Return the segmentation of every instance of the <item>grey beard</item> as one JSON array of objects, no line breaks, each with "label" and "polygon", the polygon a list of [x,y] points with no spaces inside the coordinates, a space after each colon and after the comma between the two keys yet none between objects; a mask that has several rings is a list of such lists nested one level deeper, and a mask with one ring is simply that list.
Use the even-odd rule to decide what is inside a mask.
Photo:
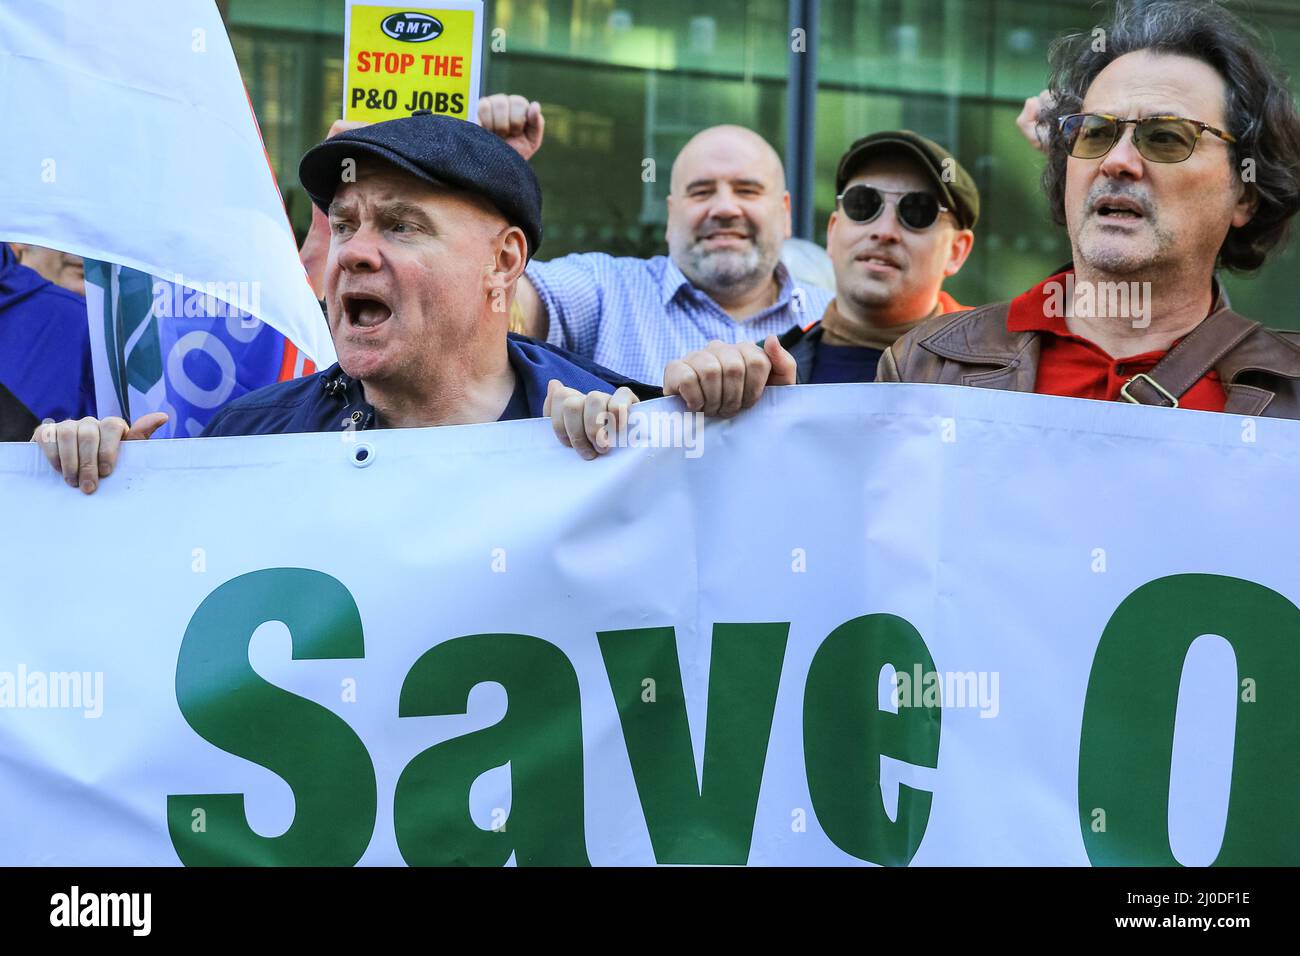
[{"label": "grey beard", "polygon": [[1094,248],[1087,250],[1080,250],[1081,259],[1086,265],[1106,275],[1125,276],[1146,272],[1158,264],[1165,261],[1173,244],[1173,237],[1156,226],[1154,232],[1155,246],[1145,254],[1135,255],[1103,248],[1096,248],[1100,243],[1094,244]]},{"label": "grey beard", "polygon": [[693,284],[707,292],[716,291],[731,291],[738,287],[753,285],[770,278],[779,255],[766,256],[756,245],[744,253],[726,250],[702,251],[693,246],[686,251],[683,262],[679,266]]}]

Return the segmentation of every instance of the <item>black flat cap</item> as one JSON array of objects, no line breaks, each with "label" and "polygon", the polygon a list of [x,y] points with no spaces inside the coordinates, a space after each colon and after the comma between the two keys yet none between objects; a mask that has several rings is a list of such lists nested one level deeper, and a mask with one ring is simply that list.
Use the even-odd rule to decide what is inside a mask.
[{"label": "black flat cap", "polygon": [[325,212],[338,188],[345,158],[377,157],[425,181],[479,194],[493,203],[509,223],[519,227],[526,236],[530,259],[542,243],[541,188],[530,165],[500,137],[475,124],[457,118],[420,111],[411,116],[390,120],[341,133],[309,149],[300,162],[299,177],[315,205]]}]

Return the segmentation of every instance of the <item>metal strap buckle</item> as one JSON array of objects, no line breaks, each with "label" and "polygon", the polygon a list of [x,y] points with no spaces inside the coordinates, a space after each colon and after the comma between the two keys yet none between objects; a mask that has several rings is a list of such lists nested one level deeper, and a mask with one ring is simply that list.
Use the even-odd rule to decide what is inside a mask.
[{"label": "metal strap buckle", "polygon": [[1129,393],[1129,387],[1139,380],[1144,380],[1160,394],[1168,400],[1173,408],[1179,407],[1178,399],[1149,375],[1145,373],[1138,373],[1126,382],[1120,391],[1121,397],[1134,404],[1142,404]]}]

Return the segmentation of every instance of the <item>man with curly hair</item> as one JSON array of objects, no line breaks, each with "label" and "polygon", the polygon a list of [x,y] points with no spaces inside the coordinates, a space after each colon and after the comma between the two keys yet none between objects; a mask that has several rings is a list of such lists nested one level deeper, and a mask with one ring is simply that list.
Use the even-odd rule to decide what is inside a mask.
[{"label": "man with curly hair", "polygon": [[1010,302],[930,320],[893,345],[882,357],[877,380],[969,385],[1074,397],[1300,419],[1300,336],[1267,328],[1230,310],[1215,277],[1216,268],[1252,273],[1285,241],[1291,219],[1300,207],[1300,120],[1285,76],[1265,58],[1255,35],[1236,17],[1209,0],[1161,0],[1146,5],[1122,5],[1105,31],[1062,38],[1053,46],[1049,106],[1042,119],[1049,134],[1044,186],[1054,217],[1069,230],[1074,264]]}]

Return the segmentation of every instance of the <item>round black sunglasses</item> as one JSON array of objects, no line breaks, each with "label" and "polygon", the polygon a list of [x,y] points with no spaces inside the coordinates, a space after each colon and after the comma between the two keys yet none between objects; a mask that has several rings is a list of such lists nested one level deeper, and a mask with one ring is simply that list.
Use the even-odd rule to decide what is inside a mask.
[{"label": "round black sunglasses", "polygon": [[859,183],[851,187],[835,198],[849,219],[859,223],[868,223],[879,217],[887,202],[886,196],[901,197],[894,201],[898,218],[903,225],[917,232],[933,226],[941,213],[949,211],[935,196],[926,192],[885,190]]}]

